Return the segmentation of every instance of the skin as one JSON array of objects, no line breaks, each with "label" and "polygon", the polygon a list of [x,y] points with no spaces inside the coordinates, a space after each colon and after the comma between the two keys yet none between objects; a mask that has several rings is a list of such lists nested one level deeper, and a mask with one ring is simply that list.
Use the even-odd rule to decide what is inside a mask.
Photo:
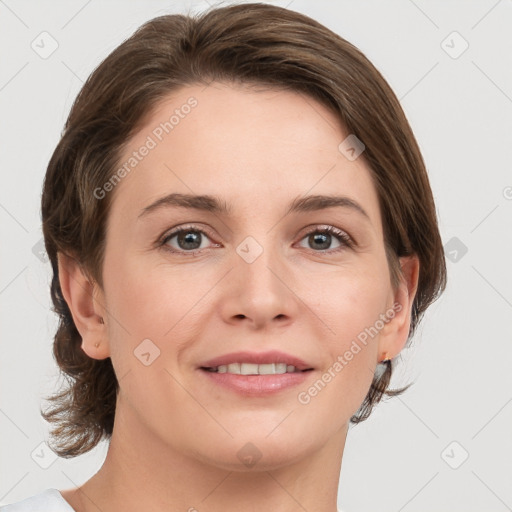
[{"label": "skin", "polygon": [[[396,290],[392,287],[385,252],[378,198],[364,154],[351,162],[337,148],[347,135],[334,113],[311,98],[296,93],[215,82],[208,87],[192,85],[174,92],[163,101],[126,147],[123,162],[146,141],[147,136],[193,95],[199,104],[116,186],[108,221],[102,290],[71,259],[59,254],[60,285],[83,340],[82,349],[93,359],[111,358],[120,384],[114,430],[106,459],[100,470],[81,487],[60,491],[75,511],[195,510],[213,512],[241,510],[288,512],[299,510],[335,512],[340,470],[349,421],[366,396],[379,360],[395,357],[406,344],[419,269],[418,257],[401,258],[403,278]],[[212,357],[240,350],[260,351],[277,349],[300,357],[314,367],[305,384],[269,397],[247,397],[213,384],[197,367]],[[308,404],[301,404],[296,396],[316,382],[351,345],[352,341],[397,302],[403,307]],[[138,219],[141,209],[170,192],[218,195],[233,206],[232,216],[179,208],[165,209]],[[348,208],[332,208],[315,212],[285,214],[289,201],[311,194],[343,194],[360,203],[370,219]],[[201,236],[200,254],[190,257],[176,237],[166,243],[180,254],[153,247],[156,240],[171,228],[190,224],[212,233]],[[358,243],[355,248],[344,247],[334,235],[325,247],[306,236],[309,227],[332,225],[349,234]],[[248,235],[254,238],[264,250],[254,262],[248,264],[235,250]],[[151,339],[161,354],[147,367],[133,353],[143,339]],[[244,465],[236,454],[250,441],[262,456],[252,468]]]}]

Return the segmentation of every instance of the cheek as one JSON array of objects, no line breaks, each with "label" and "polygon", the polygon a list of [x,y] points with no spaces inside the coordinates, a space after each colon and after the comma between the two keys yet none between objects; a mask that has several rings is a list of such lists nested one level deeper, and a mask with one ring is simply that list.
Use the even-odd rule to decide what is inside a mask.
[{"label": "cheek", "polygon": [[196,281],[194,273],[185,273],[180,265],[173,267],[160,263],[156,264],[151,258],[134,258],[119,259],[115,264],[111,264],[105,284],[109,305],[127,325],[126,329],[132,333],[137,332],[144,336],[155,333],[159,338],[181,318],[202,295],[200,281]]},{"label": "cheek", "polygon": [[358,410],[367,394],[373,379],[379,339],[380,315],[385,313],[386,288],[378,280],[361,278],[357,279],[339,279],[336,284],[324,289],[324,293],[316,311],[328,327],[327,334],[318,338],[321,347],[325,354],[324,363],[311,387],[300,389],[297,398],[306,417],[313,417],[327,425],[332,421],[332,416],[339,415],[339,421],[346,421]]},{"label": "cheek", "polygon": [[[145,268],[143,263],[118,260],[117,264],[109,267],[110,271],[106,272],[105,287],[107,301],[106,305],[112,317],[109,336],[112,363],[119,381],[120,389],[124,402],[131,405],[130,410],[142,412],[144,417],[155,418],[162,414],[162,404],[186,402],[186,397],[180,386],[176,386],[172,377],[175,373],[175,362],[180,359],[181,347],[179,339],[183,337],[183,330],[189,320],[190,310],[193,305],[192,296],[189,301],[184,295],[194,295],[190,290],[184,294],[181,290],[183,284],[173,279],[160,268]],[[151,393],[151,399],[148,399],[148,389]]]},{"label": "cheek", "polygon": [[[378,349],[378,338],[384,325],[381,319],[386,310],[386,301],[389,290],[386,274],[381,274],[368,268],[361,272],[339,272],[337,276],[325,280],[322,294],[317,294],[317,314],[328,328],[322,342],[323,347],[328,355],[323,372],[326,373],[325,380],[334,382],[331,388],[334,393],[340,393],[345,396],[344,400],[350,400],[352,406],[357,407],[363,399],[371,383]],[[348,397],[345,392],[348,388],[352,390]]]},{"label": "cheek", "polygon": [[[160,263],[155,264],[151,258],[132,258],[118,259],[115,264],[105,264],[105,287],[107,302],[106,306],[112,317],[110,336],[113,365],[118,367],[120,372],[134,366],[138,369],[138,363],[133,356],[137,351],[140,344],[144,342],[151,348],[151,344],[143,340],[150,340],[155,345],[154,352],[161,355],[160,361],[167,359],[168,364],[180,358],[181,345],[180,340],[189,340],[199,336],[208,301],[208,292],[216,281],[199,272],[185,271],[183,265],[172,266]],[[111,258],[110,262],[114,263],[115,259]]]},{"label": "cheek", "polygon": [[339,342],[342,348],[346,341],[357,336],[361,331],[375,323],[386,309],[386,301],[389,291],[389,285],[385,270],[381,271],[380,265],[376,264],[349,268],[345,268],[321,275],[317,273],[314,280],[315,286],[311,286],[311,279],[303,283],[303,292],[307,302],[314,305],[315,310],[328,328],[329,334],[328,338],[334,342]]}]

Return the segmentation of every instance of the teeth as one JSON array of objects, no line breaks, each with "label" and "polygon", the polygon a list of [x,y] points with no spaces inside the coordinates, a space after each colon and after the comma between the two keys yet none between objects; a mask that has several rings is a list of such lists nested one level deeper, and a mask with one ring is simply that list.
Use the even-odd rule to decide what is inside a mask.
[{"label": "teeth", "polygon": [[227,373],[231,373],[240,374],[241,372],[241,367],[240,363],[234,363],[227,365]]},{"label": "teeth", "polygon": [[295,366],[284,363],[257,364],[253,363],[232,363],[228,365],[221,365],[216,368],[212,368],[210,371],[221,373],[226,373],[246,375],[266,375],[290,373],[298,372]]},{"label": "teeth", "polygon": [[[240,364],[240,369],[239,373],[243,375],[254,375],[259,374],[259,365],[257,364],[243,363]],[[229,366],[228,369],[229,371]]]}]

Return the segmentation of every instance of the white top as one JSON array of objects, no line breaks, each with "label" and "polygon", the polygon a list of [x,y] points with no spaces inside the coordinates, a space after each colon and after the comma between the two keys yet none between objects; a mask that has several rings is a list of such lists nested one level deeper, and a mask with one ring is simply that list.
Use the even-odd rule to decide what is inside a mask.
[{"label": "white top", "polygon": [[0,512],[75,512],[73,508],[66,501],[58,490],[51,488],[52,489],[47,489],[33,496],[9,505],[0,506]]},{"label": "white top", "polygon": [[[75,512],[73,508],[70,506],[57,489],[49,488],[35,495],[18,502],[8,505],[0,506],[0,512]],[[343,512],[342,510],[338,508],[338,512]]]}]

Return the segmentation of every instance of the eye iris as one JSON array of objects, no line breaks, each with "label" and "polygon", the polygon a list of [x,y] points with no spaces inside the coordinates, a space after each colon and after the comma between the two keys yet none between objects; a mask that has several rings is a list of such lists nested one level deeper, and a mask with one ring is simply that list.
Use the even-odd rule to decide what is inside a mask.
[{"label": "eye iris", "polygon": [[316,247],[322,250],[323,249],[328,249],[330,244],[331,239],[331,235],[326,233],[314,233],[309,236],[309,241],[312,243],[317,243],[318,240],[322,246],[323,247]]},{"label": "eye iris", "polygon": [[[201,244],[200,243],[201,234],[197,232],[187,231],[178,234],[178,244],[181,249],[191,249],[193,250],[199,248]],[[192,248],[189,244],[195,245]]]}]

